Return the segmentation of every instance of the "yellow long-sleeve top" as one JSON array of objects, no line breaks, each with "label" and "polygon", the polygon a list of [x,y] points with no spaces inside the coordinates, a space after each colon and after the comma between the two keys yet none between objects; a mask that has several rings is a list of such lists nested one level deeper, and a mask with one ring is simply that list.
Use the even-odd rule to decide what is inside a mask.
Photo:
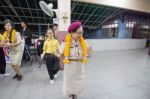
[{"label": "yellow long-sleeve top", "polygon": [[1,46],[3,37],[4,36],[0,34],[0,48]]},{"label": "yellow long-sleeve top", "polygon": [[3,35],[0,34],[0,43],[2,43]]},{"label": "yellow long-sleeve top", "polygon": [[60,45],[58,40],[54,39],[55,38],[49,39],[49,38],[44,42],[43,51],[45,53],[50,53],[54,54],[57,53],[58,50]]}]

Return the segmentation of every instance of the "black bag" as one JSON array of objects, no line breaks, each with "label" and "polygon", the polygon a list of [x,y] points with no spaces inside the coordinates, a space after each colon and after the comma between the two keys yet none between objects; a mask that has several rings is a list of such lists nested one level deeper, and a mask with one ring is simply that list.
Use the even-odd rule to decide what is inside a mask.
[{"label": "black bag", "polygon": [[43,52],[43,50],[44,40],[39,40],[38,42],[37,51],[39,57]]}]

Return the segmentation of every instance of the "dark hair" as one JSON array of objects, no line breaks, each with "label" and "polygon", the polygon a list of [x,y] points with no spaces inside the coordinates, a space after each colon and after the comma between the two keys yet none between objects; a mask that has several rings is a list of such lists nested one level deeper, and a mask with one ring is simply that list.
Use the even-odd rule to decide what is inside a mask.
[{"label": "dark hair", "polygon": [[49,30],[50,30],[54,33],[53,29],[51,27],[49,28],[48,28],[46,32]]},{"label": "dark hair", "polygon": [[53,28],[54,26],[58,27],[58,24],[53,24]]},{"label": "dark hair", "polygon": [[11,39],[12,35],[12,31],[15,25],[14,24],[11,20],[7,19],[4,21],[4,25],[7,25],[5,24],[10,23],[12,27],[12,28],[9,38],[9,42],[12,43]]},{"label": "dark hair", "polygon": [[22,21],[25,25],[26,23],[26,26],[28,26],[28,22],[24,20]]},{"label": "dark hair", "polygon": [[10,23],[13,29],[15,26],[14,24],[11,20],[7,19],[4,21],[4,25],[7,25],[5,24]]},{"label": "dark hair", "polygon": [[54,30],[52,28],[48,28],[46,32],[47,34],[48,30],[51,30],[53,33],[54,39],[55,37]]}]

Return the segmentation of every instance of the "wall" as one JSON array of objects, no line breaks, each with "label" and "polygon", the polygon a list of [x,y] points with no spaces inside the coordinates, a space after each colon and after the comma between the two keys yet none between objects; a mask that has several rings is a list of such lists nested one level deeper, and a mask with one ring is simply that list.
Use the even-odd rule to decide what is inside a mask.
[{"label": "wall", "polygon": [[146,40],[144,39],[87,39],[87,42],[90,47],[91,45],[94,51],[99,51],[114,50],[118,50],[133,49],[144,48],[145,46]]}]

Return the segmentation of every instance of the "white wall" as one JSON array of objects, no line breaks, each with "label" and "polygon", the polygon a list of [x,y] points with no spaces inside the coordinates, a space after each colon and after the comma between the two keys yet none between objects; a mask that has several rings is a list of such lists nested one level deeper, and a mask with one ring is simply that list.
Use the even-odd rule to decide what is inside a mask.
[{"label": "white wall", "polygon": [[94,51],[98,51],[113,50],[118,50],[133,49],[144,48],[146,43],[146,40],[144,39],[88,39],[86,40],[89,46],[93,46],[92,47]]}]

